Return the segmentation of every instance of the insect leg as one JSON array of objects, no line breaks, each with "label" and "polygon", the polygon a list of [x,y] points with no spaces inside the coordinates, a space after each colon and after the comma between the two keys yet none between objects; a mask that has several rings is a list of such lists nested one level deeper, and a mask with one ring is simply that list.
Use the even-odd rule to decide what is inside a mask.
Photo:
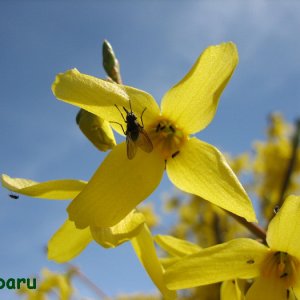
[{"label": "insect leg", "polygon": [[124,134],[125,136],[126,134],[126,133],[122,125],[122,124],[119,123],[114,121],[109,121],[110,123],[114,123],[120,125]]},{"label": "insect leg", "polygon": [[143,127],[144,127],[143,120],[142,118],[144,113],[147,108],[148,107],[145,107],[141,114],[141,122]]}]

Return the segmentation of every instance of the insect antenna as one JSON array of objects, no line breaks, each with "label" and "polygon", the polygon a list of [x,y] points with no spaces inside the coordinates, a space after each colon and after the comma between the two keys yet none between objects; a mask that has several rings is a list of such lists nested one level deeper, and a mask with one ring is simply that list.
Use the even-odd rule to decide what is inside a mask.
[{"label": "insect antenna", "polygon": [[[123,115],[121,111],[115,103],[115,107],[117,108],[121,115],[124,121],[125,123],[126,121],[126,120]],[[114,123],[116,123],[115,121]],[[123,106],[123,108],[124,108],[124,107]],[[126,111],[126,110],[125,109],[125,111]],[[118,124],[119,124],[119,123],[118,122]]]}]

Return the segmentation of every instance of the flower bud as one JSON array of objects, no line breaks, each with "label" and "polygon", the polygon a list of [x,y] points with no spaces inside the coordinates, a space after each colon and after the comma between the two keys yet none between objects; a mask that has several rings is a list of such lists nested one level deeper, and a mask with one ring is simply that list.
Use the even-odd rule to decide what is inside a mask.
[{"label": "flower bud", "polygon": [[106,151],[113,148],[116,144],[113,132],[110,126],[108,121],[106,121],[99,117],[87,111],[80,109],[76,117],[76,121],[79,127],[85,136],[93,143],[95,147],[101,151]]},{"label": "flower bud", "polygon": [[108,41],[104,40],[102,49],[103,61],[103,65],[104,69],[111,80],[117,83],[121,84],[122,82],[120,72],[120,68],[119,63],[116,57],[112,47]]}]

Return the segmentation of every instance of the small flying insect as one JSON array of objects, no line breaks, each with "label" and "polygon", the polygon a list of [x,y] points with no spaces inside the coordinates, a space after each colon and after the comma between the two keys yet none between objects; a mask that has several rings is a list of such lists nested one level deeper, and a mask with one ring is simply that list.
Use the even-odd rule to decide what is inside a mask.
[{"label": "small flying insect", "polygon": [[11,194],[10,192],[9,197],[13,199],[18,199],[19,197],[20,196],[12,193]]},{"label": "small flying insect", "polygon": [[279,211],[280,210],[280,206],[278,205],[276,205],[273,210],[274,214],[277,214]]},{"label": "small flying insect", "polygon": [[111,121],[111,123],[115,123],[120,125],[123,131],[126,136],[127,150],[127,156],[129,160],[133,159],[136,154],[138,147],[149,154],[153,149],[153,145],[144,128],[143,120],[142,118],[146,108],[142,112],[141,117],[140,117],[142,125],[139,124],[135,115],[132,110],[131,103],[129,99],[130,108],[129,112],[124,106],[123,108],[126,113],[126,120],[120,109],[115,105],[122,117],[127,126],[125,131],[121,123]]}]

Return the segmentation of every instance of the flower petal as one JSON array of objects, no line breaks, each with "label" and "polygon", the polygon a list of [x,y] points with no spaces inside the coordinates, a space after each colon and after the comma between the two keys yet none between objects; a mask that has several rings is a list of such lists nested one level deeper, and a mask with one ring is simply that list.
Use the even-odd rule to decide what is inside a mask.
[{"label": "flower petal", "polygon": [[236,239],[229,242],[204,249],[195,254],[184,257],[178,262],[166,269],[165,278],[168,288],[172,289],[182,289],[194,287],[236,278],[250,278],[258,276],[260,271],[260,265],[269,248],[251,239]]},{"label": "flower petal", "polygon": [[71,199],[77,196],[83,189],[86,185],[85,181],[69,179],[55,180],[48,181],[40,183],[28,179],[20,178],[14,178],[7,176],[9,175],[2,174],[2,185],[11,191],[28,196],[32,197],[49,199],[54,200],[58,200]]},{"label": "flower petal", "polygon": [[160,262],[165,269],[168,268],[168,267],[176,262],[177,262],[182,258],[177,256],[175,257],[164,257],[159,259]]},{"label": "flower petal", "polygon": [[233,213],[242,217],[251,222],[256,220],[254,211],[251,202],[242,186],[233,172],[230,168],[222,154],[213,146],[197,139],[198,138],[192,138],[185,143],[177,156],[167,161],[167,172],[170,179],[178,188],[186,192],[194,194],[199,196]]},{"label": "flower petal", "polygon": [[154,239],[157,244],[169,254],[174,256],[178,256],[180,257],[195,253],[201,250],[201,247],[188,241],[176,238],[172,236],[166,235],[156,235]]},{"label": "flower petal", "polygon": [[136,155],[131,161],[126,156],[126,144],[122,143],[113,148],[91,179],[85,188],[72,202],[67,209],[68,211],[70,220],[75,221],[77,228],[84,228],[90,225],[97,227],[110,227],[116,224],[120,221],[142,201],[148,197],[159,184],[164,170],[164,162],[160,155],[154,151],[150,153],[146,153],[139,148]]},{"label": "flower petal", "polygon": [[276,215],[272,220],[269,225],[267,233],[267,242],[271,249],[284,252],[296,257],[300,260],[300,238],[299,240],[300,232],[300,196],[288,196],[285,200],[283,205],[279,211]]},{"label": "flower petal", "polygon": [[296,286],[293,287],[293,291],[296,299],[299,299],[300,297],[300,282],[298,282],[297,281]]},{"label": "flower petal", "polygon": [[280,280],[276,280],[269,278],[259,277],[253,284],[249,289],[246,295],[246,300],[293,300],[294,298],[287,297],[287,290]]},{"label": "flower petal", "polygon": [[90,227],[91,233],[95,241],[105,248],[110,248],[118,246],[136,236],[142,228],[145,221],[144,215],[142,213],[135,211],[131,211],[127,216],[114,226],[110,227]]},{"label": "flower petal", "polygon": [[[221,300],[244,300],[244,296],[241,290],[239,285],[238,280],[226,280],[228,281],[224,281],[221,286]],[[240,282],[243,280],[239,280]]]},{"label": "flower petal", "polygon": [[135,252],[148,274],[152,280],[164,296],[164,299],[176,299],[176,293],[167,289],[163,277],[163,273],[164,271],[158,259],[151,234],[146,224],[145,223],[143,227],[138,235],[131,240],[132,245]]},{"label": "flower petal", "polygon": [[61,274],[52,272],[46,269],[43,269],[42,272],[43,279],[42,280],[39,284],[37,291],[36,289],[36,294],[34,294],[31,298],[30,296],[26,299],[31,300],[42,300],[47,299],[46,293],[51,293],[51,291],[56,292],[60,299],[64,300],[69,299],[70,299],[73,293],[73,289],[71,284],[70,277],[68,274]]},{"label": "flower petal", "polygon": [[122,86],[115,83],[104,80],[88,75],[81,73],[75,68],[59,74],[56,77],[52,87],[53,94],[59,99],[85,109],[84,105],[94,106],[95,111],[90,111],[97,115],[96,111],[98,106],[126,105],[128,103],[129,97],[122,87]]},{"label": "flower petal", "polygon": [[68,261],[80,254],[93,239],[91,234],[89,228],[81,230],[76,228],[74,223],[68,220],[60,227],[60,228],[52,237],[48,243],[48,259],[53,260],[59,263],[63,263]]},{"label": "flower petal", "polygon": [[166,93],[162,100],[162,114],[166,117],[174,121],[178,127],[191,134],[199,131],[206,127],[211,121],[215,114],[220,96],[229,81],[238,62],[238,53],[235,44],[229,42],[214,46],[208,47],[200,56],[193,67],[185,77],[170,90]]},{"label": "flower petal", "polygon": [[[120,85],[110,82],[88,75],[80,73],[77,69],[73,69],[66,72],[58,74],[52,86],[52,90],[55,96],[59,99],[88,111],[108,121],[113,121],[125,125],[124,121],[120,113],[116,108],[115,105],[122,107],[123,106],[130,110],[129,100],[131,101],[132,109],[136,116],[140,117],[144,109],[147,108],[143,116],[143,121],[146,127],[150,123],[152,123],[160,112],[158,105],[151,95],[143,91],[127,86]],[[121,127],[117,124],[111,124],[118,132],[122,134]]]}]

